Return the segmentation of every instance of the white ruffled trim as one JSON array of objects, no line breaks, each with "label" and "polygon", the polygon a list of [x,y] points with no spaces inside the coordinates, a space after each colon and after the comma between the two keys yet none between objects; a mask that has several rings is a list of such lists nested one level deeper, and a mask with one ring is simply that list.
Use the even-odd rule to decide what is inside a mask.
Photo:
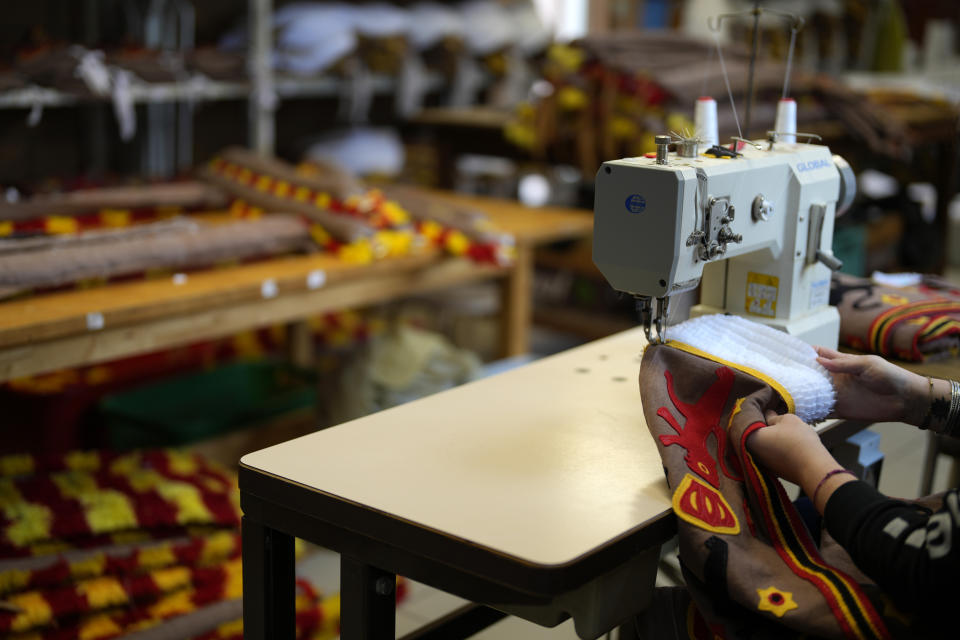
[{"label": "white ruffled trim", "polygon": [[829,372],[817,362],[815,350],[805,342],[771,327],[738,316],[726,315],[710,315],[689,320],[670,328],[668,338],[682,342],[724,360],[757,370],[778,381],[794,398],[796,415],[807,423],[825,418],[832,410],[835,400],[835,392]]}]

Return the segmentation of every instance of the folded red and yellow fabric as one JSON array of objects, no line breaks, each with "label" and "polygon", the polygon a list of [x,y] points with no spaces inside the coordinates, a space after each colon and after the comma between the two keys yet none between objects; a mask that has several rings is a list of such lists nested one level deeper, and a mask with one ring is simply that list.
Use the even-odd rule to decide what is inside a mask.
[{"label": "folded red and yellow fabric", "polygon": [[924,278],[919,285],[899,287],[878,284],[869,279],[842,274],[834,274],[831,285],[830,303],[837,306],[841,317],[840,342],[852,348],[904,360],[921,361],[932,356],[954,354],[960,349],[960,289],[933,277]]}]

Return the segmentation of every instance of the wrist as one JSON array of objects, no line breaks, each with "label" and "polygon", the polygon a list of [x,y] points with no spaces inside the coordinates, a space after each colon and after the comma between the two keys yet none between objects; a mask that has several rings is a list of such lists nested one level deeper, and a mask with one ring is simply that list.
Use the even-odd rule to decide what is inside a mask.
[{"label": "wrist", "polygon": [[924,378],[925,393],[918,397],[917,405],[918,409],[914,418],[910,423],[923,429],[929,429],[938,433],[943,433],[947,427],[947,423],[950,417],[951,397],[951,384],[948,380]]},{"label": "wrist", "polygon": [[842,467],[825,448],[814,457],[807,460],[795,478],[789,480],[800,486],[804,493],[812,498],[814,492],[821,481],[828,473],[835,469]]},{"label": "wrist", "polygon": [[924,423],[928,418],[930,412],[932,396],[931,379],[911,372],[904,394],[904,413],[901,419],[905,423],[924,428]]},{"label": "wrist", "polygon": [[814,507],[821,515],[825,513],[826,506],[835,491],[845,484],[859,480],[853,472],[841,467],[837,467],[827,472],[819,482],[815,488],[811,497]]}]

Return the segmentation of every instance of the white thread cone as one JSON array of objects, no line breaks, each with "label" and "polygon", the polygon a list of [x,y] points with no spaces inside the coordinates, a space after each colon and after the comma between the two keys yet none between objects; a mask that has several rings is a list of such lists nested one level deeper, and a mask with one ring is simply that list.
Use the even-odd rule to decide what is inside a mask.
[{"label": "white thread cone", "polygon": [[697,135],[704,141],[703,145],[708,148],[718,144],[717,103],[712,97],[699,97],[695,104],[694,123]]},{"label": "white thread cone", "polygon": [[779,140],[786,143],[796,143],[796,103],[794,99],[790,98],[783,98],[778,103],[774,130],[780,134]]}]

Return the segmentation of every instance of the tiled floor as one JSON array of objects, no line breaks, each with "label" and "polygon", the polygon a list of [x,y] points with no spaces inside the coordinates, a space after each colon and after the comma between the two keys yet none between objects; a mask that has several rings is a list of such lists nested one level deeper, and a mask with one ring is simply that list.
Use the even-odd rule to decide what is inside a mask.
[{"label": "tiled floor", "polygon": [[[877,425],[871,429],[881,434],[881,448],[885,455],[879,488],[886,494],[901,497],[917,497],[926,445],[926,434],[903,424],[886,423]],[[418,583],[411,583],[409,594],[397,611],[397,635],[401,636],[443,615],[464,604],[464,600]],[[475,636],[479,640],[537,640],[541,639],[570,640],[577,638],[571,620],[551,630],[514,618],[507,618]],[[318,550],[300,562],[298,571],[327,593],[335,593],[339,587],[339,557],[330,551]],[[942,457],[935,476],[934,491],[946,489],[951,461]],[[664,570],[658,583],[669,584],[670,570]]]}]

